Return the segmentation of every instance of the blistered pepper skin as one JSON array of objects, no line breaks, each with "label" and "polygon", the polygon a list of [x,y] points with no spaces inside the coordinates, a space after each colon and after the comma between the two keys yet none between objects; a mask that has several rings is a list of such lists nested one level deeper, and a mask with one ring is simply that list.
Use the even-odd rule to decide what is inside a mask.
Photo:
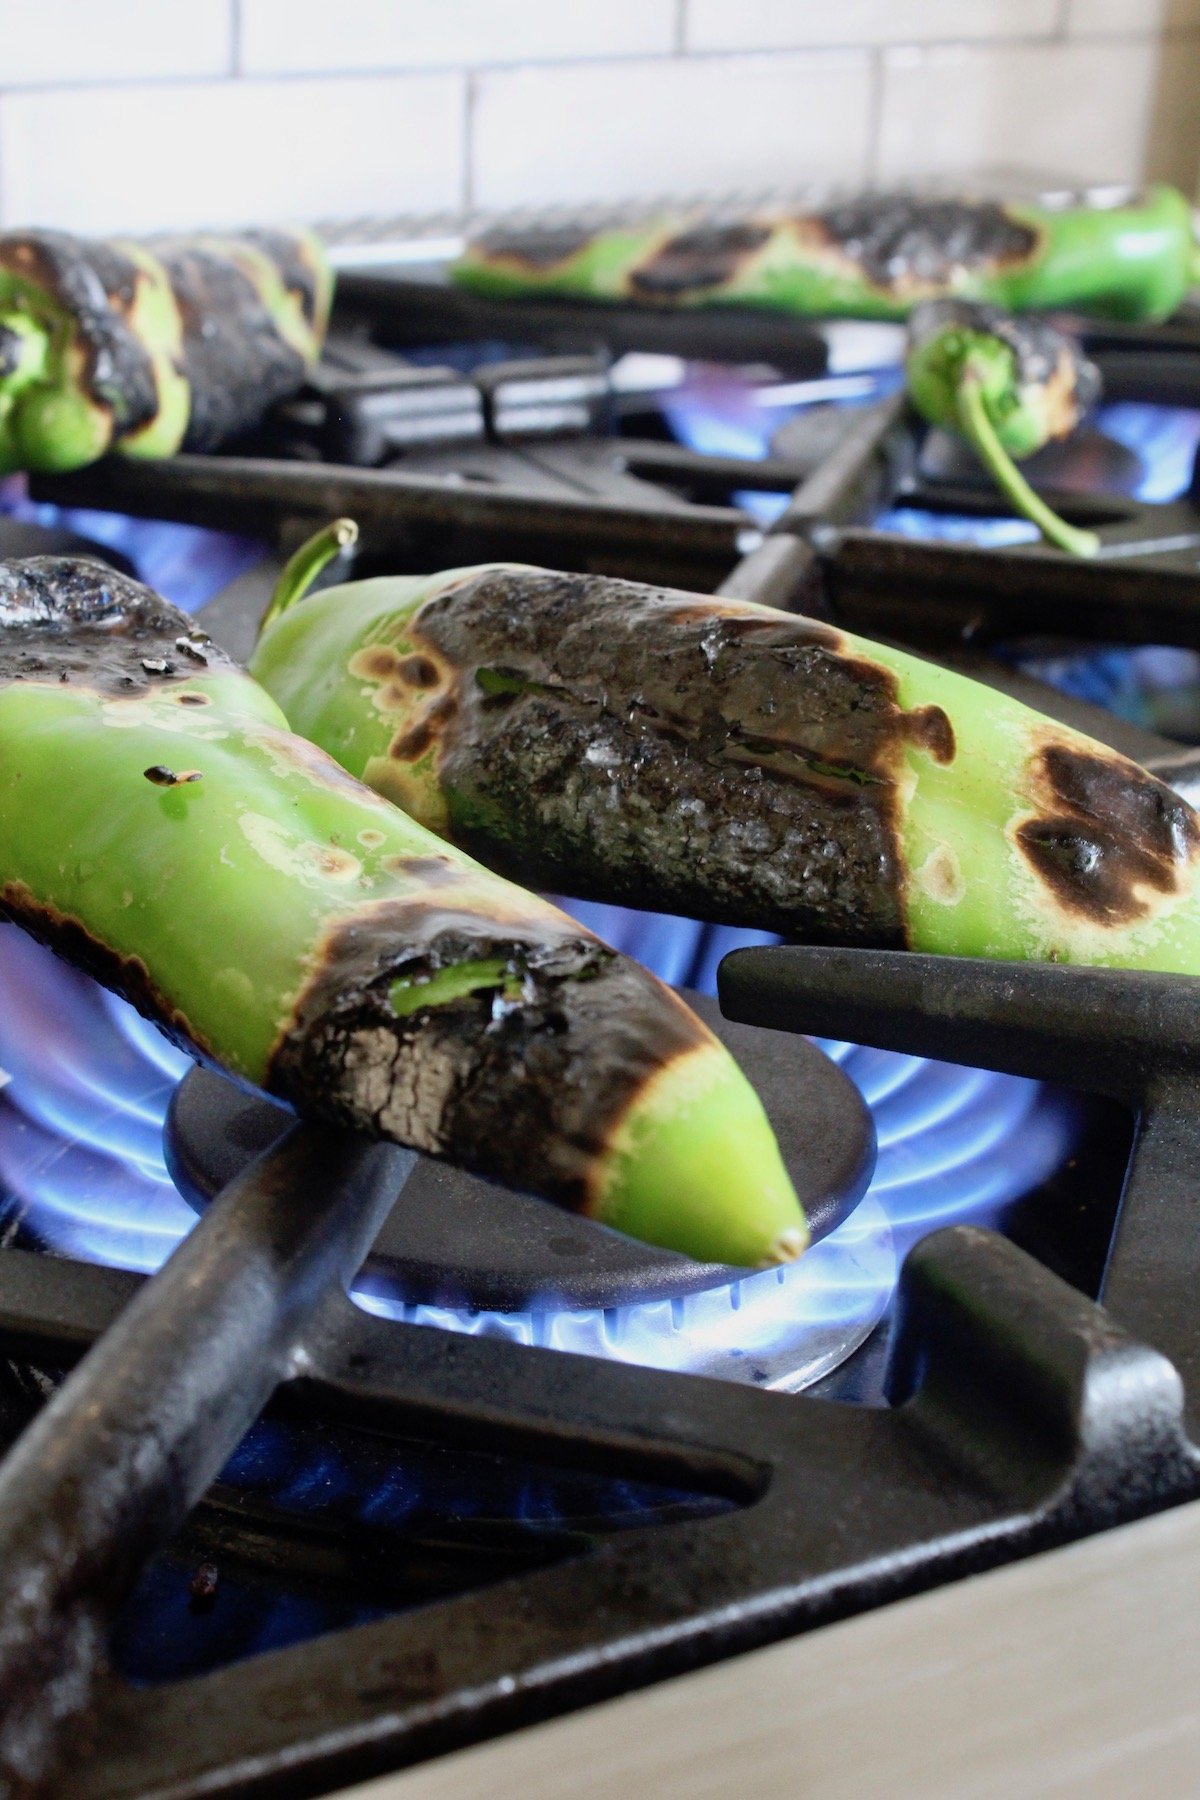
[{"label": "blistered pepper skin", "polygon": [[802,939],[1013,959],[1050,959],[1200,974],[1200,819],[1179,796],[1125,758],[991,689],[886,646],[770,608],[593,576],[493,564],[434,576],[363,581],[311,594],[269,622],[250,666],[298,730],[435,831],[513,877],[552,891],[781,932]]},{"label": "blistered pepper skin", "polygon": [[205,450],[255,423],[270,404],[296,389],[318,357],[328,318],[333,283],[323,248],[310,232],[275,230],[220,236],[100,241],[49,230],[0,233],[0,470],[66,471],[85,465],[109,451],[132,457],[161,457],[182,449]]},{"label": "blistered pepper skin", "polygon": [[947,297],[986,301],[1011,310],[1070,309],[1117,319],[1164,319],[1177,309],[1196,276],[1191,208],[1178,190],[1159,185],[1125,206],[1053,208],[978,200],[921,200],[905,195],[868,195],[812,213],[750,215],[730,220],[664,216],[639,226],[595,231],[495,230],[471,244],[452,272],[461,285],[499,298],[541,293],[660,306],[758,306],[802,315],[902,319],[922,300]]},{"label": "blistered pepper skin", "polygon": [[93,562],[37,559],[0,565],[0,911],[126,996],[188,1048],[311,1116],[409,1144],[687,1254],[750,1265],[789,1258],[804,1246],[804,1221],[759,1100],[726,1051],[671,991],[547,904],[453,851],[289,731],[276,704],[181,615],[148,590]]}]

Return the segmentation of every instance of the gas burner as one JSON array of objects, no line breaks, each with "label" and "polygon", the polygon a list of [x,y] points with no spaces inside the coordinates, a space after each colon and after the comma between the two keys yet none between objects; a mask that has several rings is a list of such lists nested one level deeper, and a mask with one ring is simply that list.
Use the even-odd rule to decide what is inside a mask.
[{"label": "gas burner", "polygon": [[[408,1174],[358,1281],[377,1309],[408,1304],[465,1311],[561,1313],[569,1309],[628,1309],[753,1280],[746,1272],[702,1263],[628,1239],[592,1221],[509,1192],[423,1156]],[[767,1111],[815,1239],[825,1239],[851,1215],[866,1189],[875,1164],[875,1125],[856,1088],[840,1069],[804,1039],[727,1022],[713,998],[688,994],[687,1000],[726,1045],[753,1083]],[[196,1068],[185,1077],[172,1098],[166,1125],[167,1166],[182,1194],[197,1206],[203,1206],[292,1125],[291,1115],[281,1107],[249,1096],[221,1076]],[[778,1272],[771,1270],[766,1283],[774,1289]]]}]

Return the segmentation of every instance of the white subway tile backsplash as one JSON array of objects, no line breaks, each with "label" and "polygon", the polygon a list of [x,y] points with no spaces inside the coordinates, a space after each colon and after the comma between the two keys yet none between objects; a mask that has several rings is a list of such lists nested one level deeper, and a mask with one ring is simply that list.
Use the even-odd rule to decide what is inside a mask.
[{"label": "white subway tile backsplash", "polygon": [[472,190],[476,204],[489,207],[794,187],[810,180],[857,184],[866,176],[871,96],[869,58],[854,53],[610,63],[485,73],[477,78],[472,151]]},{"label": "white subway tile backsplash", "polygon": [[73,82],[102,82],[227,74],[231,68],[233,9],[230,0],[87,0],[0,0],[0,87]]},{"label": "white subway tile backsplash", "polygon": [[835,5],[826,0],[686,0],[685,48],[700,51],[907,43],[1048,36],[1057,30],[1061,0],[839,0]]},{"label": "white subway tile backsplash", "polygon": [[931,175],[955,176],[989,168],[1020,168],[1080,181],[1141,178],[1154,103],[1159,47],[1149,39],[1139,42],[1075,42],[1035,47],[1019,46],[890,51],[886,54],[878,152],[878,177],[886,182]]},{"label": "white subway tile backsplash", "polygon": [[1133,35],[1150,35],[1166,30],[1200,28],[1200,0],[1067,0],[1067,34],[1074,36]]},{"label": "white subway tile backsplash", "polygon": [[336,7],[327,0],[241,0],[241,65],[247,73],[322,72],[341,70],[378,70],[439,65],[468,65],[667,52],[674,47],[676,0],[471,0],[340,0]]},{"label": "white subway tile backsplash", "polygon": [[1167,177],[1193,191],[1200,159],[1200,0],[622,0],[0,0],[0,223],[41,222],[86,230],[141,229],[275,217],[454,210],[467,199],[488,208],[749,192],[1022,168],[1055,179]]},{"label": "white subway tile backsplash", "polygon": [[0,220],[6,226],[32,222],[86,231],[137,230],[361,214],[372,210],[433,211],[462,204],[465,78],[450,73],[377,78],[168,84],[99,90],[70,89],[0,95]]}]

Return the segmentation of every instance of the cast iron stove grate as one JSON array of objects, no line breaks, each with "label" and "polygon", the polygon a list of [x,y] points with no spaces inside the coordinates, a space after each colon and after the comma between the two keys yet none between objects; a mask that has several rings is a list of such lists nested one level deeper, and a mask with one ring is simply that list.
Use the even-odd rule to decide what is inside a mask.
[{"label": "cast iron stove grate", "polygon": [[[792,1030],[850,1028],[868,1041],[1085,1083],[1139,1112],[1139,1130],[1099,1309],[1000,1236],[964,1226],[935,1233],[910,1254],[902,1279],[888,1410],[857,1409],[371,1319],[344,1292],[388,1210],[405,1153],[296,1128],[233,1182],[153,1280],[11,1252],[0,1258],[0,1329],[11,1353],[60,1367],[101,1340],[12,1451],[0,1474],[0,1678],[9,1764],[36,1763],[40,1728],[50,1734],[84,1702],[90,1752],[48,1789],[73,1796],[319,1793],[336,1781],[416,1759],[1200,1494],[1200,1456],[1188,1423],[1200,1385],[1192,1306],[1198,1276],[1192,1169],[1200,1144],[1198,983],[1185,979],[783,947],[735,953],[722,971],[723,1006],[734,1016]],[[608,1471],[733,1501],[716,1515],[611,1538],[579,1559],[167,1687],[139,1691],[100,1671],[110,1619],[141,1561],[168,1536],[278,1386],[315,1413]]]}]

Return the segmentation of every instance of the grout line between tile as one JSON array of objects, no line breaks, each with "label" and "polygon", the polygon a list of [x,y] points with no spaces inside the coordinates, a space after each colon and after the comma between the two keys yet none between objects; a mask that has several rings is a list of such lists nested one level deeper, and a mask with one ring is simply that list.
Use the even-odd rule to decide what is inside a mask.
[{"label": "grout line between tile", "polygon": [[471,70],[466,75],[463,107],[462,144],[463,162],[462,185],[462,204],[464,215],[473,211],[476,187],[475,170],[475,115],[478,85],[477,71]]},{"label": "grout line between tile", "polygon": [[882,126],[882,115],[884,100],[885,66],[883,50],[879,48],[872,52],[869,63],[868,90],[868,127],[864,176],[867,186],[873,186],[879,181],[879,160]]}]

